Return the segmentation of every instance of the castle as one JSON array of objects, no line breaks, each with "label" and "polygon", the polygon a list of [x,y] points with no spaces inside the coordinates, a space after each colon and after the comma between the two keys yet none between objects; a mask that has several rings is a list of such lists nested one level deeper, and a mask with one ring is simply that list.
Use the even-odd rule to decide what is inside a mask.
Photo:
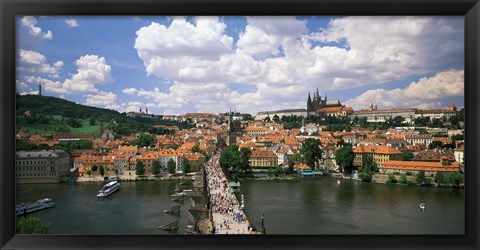
[{"label": "castle", "polygon": [[317,88],[316,92],[314,94],[313,101],[311,98],[310,93],[308,94],[307,105],[307,112],[308,116],[313,115],[315,115],[315,113],[318,109],[322,108],[331,107],[340,107],[342,106],[339,100],[338,99],[332,100],[327,100],[327,95],[325,95],[325,99],[323,100],[322,100]]},{"label": "castle", "polygon": [[338,99],[330,100],[327,99],[327,96],[322,100],[317,88],[316,92],[315,92],[312,100],[310,93],[308,94],[307,105],[307,109],[290,109],[271,111],[267,111],[257,112],[255,119],[258,120],[262,120],[268,117],[272,118],[275,114],[280,117],[285,116],[291,116],[293,115],[306,117],[313,116],[317,115],[316,111],[323,108],[342,107],[342,105]]}]

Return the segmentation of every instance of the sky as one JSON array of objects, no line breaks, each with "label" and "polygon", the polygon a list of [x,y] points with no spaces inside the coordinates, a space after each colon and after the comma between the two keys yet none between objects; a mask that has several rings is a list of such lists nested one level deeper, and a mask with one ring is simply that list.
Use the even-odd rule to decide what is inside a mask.
[{"label": "sky", "polygon": [[81,104],[125,112],[145,110],[158,115],[180,115],[189,112],[204,112],[219,113],[231,110],[254,115],[258,112],[305,107],[308,95],[318,91],[322,98],[339,99],[341,103],[356,110],[367,109],[370,102],[377,102],[378,109],[399,108],[412,108],[431,109],[445,108],[452,102],[459,108],[464,107],[464,16],[439,16],[417,17],[401,16],[375,17],[361,16],[239,17],[98,16],[17,16],[16,37],[16,87],[19,94],[38,94],[38,84],[42,83],[42,95],[58,97]]}]

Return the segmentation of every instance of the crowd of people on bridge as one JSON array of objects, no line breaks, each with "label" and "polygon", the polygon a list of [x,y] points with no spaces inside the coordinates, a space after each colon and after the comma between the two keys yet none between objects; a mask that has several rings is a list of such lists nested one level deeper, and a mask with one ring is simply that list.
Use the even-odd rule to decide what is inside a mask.
[{"label": "crowd of people on bridge", "polygon": [[[224,230],[235,229],[233,233],[241,234],[246,233],[249,228],[248,223],[244,223],[246,219],[244,212],[239,209],[239,203],[234,194],[229,191],[228,181],[222,171],[218,162],[218,155],[215,155],[206,165],[207,181],[209,192],[209,197],[211,206],[211,212],[220,214],[222,219],[217,221],[214,220],[214,226],[216,230]],[[242,223],[247,226],[241,226]],[[236,229],[232,227],[236,225]]]}]

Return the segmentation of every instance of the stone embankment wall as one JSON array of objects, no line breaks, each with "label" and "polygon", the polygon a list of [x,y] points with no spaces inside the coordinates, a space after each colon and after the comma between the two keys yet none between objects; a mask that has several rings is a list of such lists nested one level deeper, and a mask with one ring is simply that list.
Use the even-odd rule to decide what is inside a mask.
[{"label": "stone embankment wall", "polygon": [[201,167],[199,171],[194,175],[194,177],[191,200],[191,207],[189,210],[189,221],[185,234],[212,234],[212,226],[209,214],[209,202],[207,188],[206,175],[204,167]]}]

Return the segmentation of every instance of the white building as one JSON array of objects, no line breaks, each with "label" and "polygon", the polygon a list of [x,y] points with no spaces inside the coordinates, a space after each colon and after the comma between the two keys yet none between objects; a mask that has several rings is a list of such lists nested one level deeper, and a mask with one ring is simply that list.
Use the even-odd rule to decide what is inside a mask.
[{"label": "white building", "polygon": [[378,109],[361,110],[355,111],[352,116],[352,120],[356,117],[361,118],[366,117],[368,122],[385,122],[398,116],[403,117],[406,123],[413,124],[417,110],[416,108],[403,108],[401,109],[390,109],[376,110]]},{"label": "white building", "polygon": [[305,109],[287,109],[287,110],[267,111],[262,112],[258,112],[255,117],[255,120],[264,120],[266,117],[270,117],[271,120],[273,120],[273,117],[276,115],[281,119],[282,116],[287,116],[285,117],[291,116],[295,116],[293,115],[307,117],[307,110]]},{"label": "white building", "polygon": [[454,155],[455,159],[458,163],[463,164],[464,162],[464,147],[463,145],[458,148],[454,150]]},{"label": "white building", "polygon": [[456,107],[452,102],[447,109],[426,110],[418,110],[416,114],[415,113],[415,118],[424,117],[430,117],[430,119],[440,119],[444,118],[448,119],[453,116],[457,115],[457,109]]},{"label": "white building", "polygon": [[404,138],[409,144],[414,145],[418,144],[425,145],[427,148],[431,142],[432,144],[433,139],[431,135],[418,135],[415,134],[411,135],[405,135]]}]

